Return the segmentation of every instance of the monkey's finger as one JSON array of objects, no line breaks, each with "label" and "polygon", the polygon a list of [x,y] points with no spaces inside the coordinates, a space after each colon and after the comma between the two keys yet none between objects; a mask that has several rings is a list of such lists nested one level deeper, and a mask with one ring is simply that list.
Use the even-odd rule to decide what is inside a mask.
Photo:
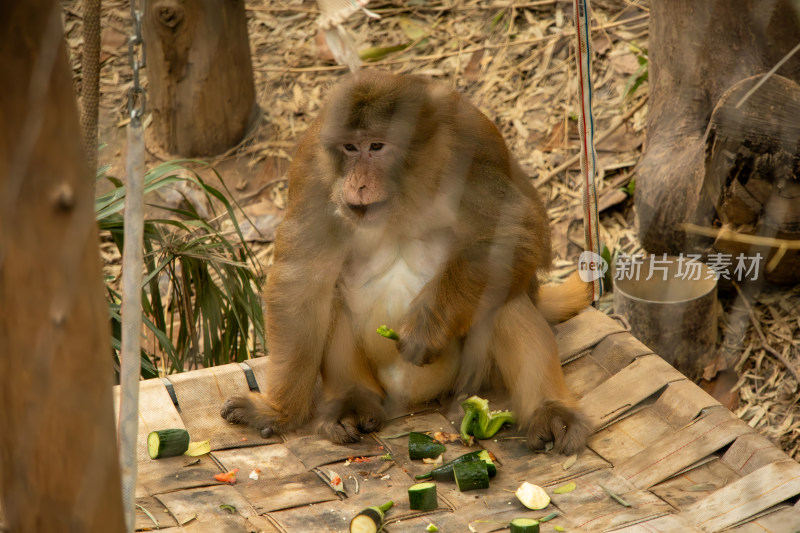
[{"label": "monkey's finger", "polygon": [[555,442],[560,443],[564,438],[567,432],[568,428],[567,422],[563,418],[559,416],[554,416],[550,422],[550,431],[552,435]]},{"label": "monkey's finger", "polygon": [[529,449],[537,451],[544,450],[547,443],[552,441],[552,436],[550,433],[549,429],[544,426],[536,425],[529,429],[526,438],[526,443]]}]

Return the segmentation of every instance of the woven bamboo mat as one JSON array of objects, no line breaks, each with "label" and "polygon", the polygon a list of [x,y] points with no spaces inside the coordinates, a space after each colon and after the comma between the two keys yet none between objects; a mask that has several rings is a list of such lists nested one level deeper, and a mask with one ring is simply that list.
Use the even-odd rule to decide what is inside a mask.
[{"label": "woven bamboo mat", "polygon": [[[456,432],[462,413],[457,402],[393,416],[382,430],[350,446],[336,446],[308,431],[263,440],[255,430],[226,424],[219,416],[219,408],[226,397],[252,389],[264,381],[264,358],[143,382],[140,393],[139,464],[137,530],[212,532],[306,532],[347,531],[350,519],[363,508],[393,500],[396,504],[387,514],[386,532],[422,532],[432,522],[443,532],[487,532],[504,530],[513,517],[541,517],[556,510],[560,516],[542,525],[542,531],[609,531],[641,532],[698,531],[788,532],[800,530],[800,466],[630,335],[622,324],[591,308],[555,329],[568,383],[582,398],[582,405],[597,426],[588,446],[566,470],[564,456],[530,453],[517,433],[509,428],[469,449],[458,443],[447,443],[446,460],[483,446],[497,458],[498,472],[489,489],[460,493],[453,483],[438,483],[439,510],[423,513],[408,509],[407,489],[415,476],[431,467],[408,459],[406,437],[392,438],[410,430]],[[212,453],[199,458],[175,457],[154,461],[147,458],[145,440],[151,430],[185,426],[194,441],[210,439]],[[529,511],[511,494],[524,480],[542,486],[552,495],[551,506],[541,511]],[[235,485],[216,482],[213,475],[240,468]],[[330,470],[341,476],[343,492],[335,491],[327,481]],[[565,494],[553,494],[553,489],[573,480],[577,489]],[[627,508],[608,496],[605,487],[630,504]],[[247,475],[255,469],[261,470],[256,481]],[[380,458],[390,452],[394,461]]]}]

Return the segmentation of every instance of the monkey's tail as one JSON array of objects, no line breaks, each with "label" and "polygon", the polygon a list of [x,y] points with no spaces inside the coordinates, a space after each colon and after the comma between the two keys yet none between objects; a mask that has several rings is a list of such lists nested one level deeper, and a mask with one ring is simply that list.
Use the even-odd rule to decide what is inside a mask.
[{"label": "monkey's tail", "polygon": [[574,271],[562,284],[540,286],[536,301],[536,307],[548,322],[552,324],[562,322],[572,317],[592,303],[593,296],[592,285],[581,280],[578,273]]}]

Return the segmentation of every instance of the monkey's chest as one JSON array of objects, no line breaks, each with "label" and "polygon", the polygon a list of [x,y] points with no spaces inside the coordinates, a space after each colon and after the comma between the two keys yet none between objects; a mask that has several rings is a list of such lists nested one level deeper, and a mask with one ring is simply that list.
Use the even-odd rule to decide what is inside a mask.
[{"label": "monkey's chest", "polygon": [[375,329],[384,324],[391,328],[396,328],[401,324],[412,302],[430,280],[436,277],[448,256],[445,243],[433,240],[408,248],[377,248],[345,271],[341,287],[346,306],[349,310],[356,341],[376,371],[376,376],[390,398],[403,403],[413,403],[425,401],[440,395],[454,379],[457,369],[454,350],[448,350],[433,364],[420,368],[402,360],[394,342],[378,335]]},{"label": "monkey's chest", "polygon": [[346,272],[342,279],[342,292],[358,336],[383,324],[392,327],[402,319],[413,300],[437,270],[429,261],[422,261],[420,256],[405,257],[397,251],[387,250],[379,250],[368,258],[357,261]]}]

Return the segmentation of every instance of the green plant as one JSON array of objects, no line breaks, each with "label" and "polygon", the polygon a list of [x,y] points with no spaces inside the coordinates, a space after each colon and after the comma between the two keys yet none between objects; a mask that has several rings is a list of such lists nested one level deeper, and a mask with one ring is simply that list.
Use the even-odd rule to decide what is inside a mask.
[{"label": "green plant", "polygon": [[[206,367],[248,359],[252,351],[251,328],[258,343],[264,343],[262,308],[258,292],[261,270],[257,260],[243,239],[233,206],[222,191],[208,184],[195,172],[184,167],[186,163],[205,164],[197,161],[175,161],[162,164],[149,171],[145,177],[145,198],[162,187],[187,181],[201,190],[213,208],[220,205],[222,213],[206,221],[188,200],[187,207],[173,208],[147,204],[160,211],[177,215],[177,219],[144,217],[144,270],[142,308],[144,324],[157,341],[151,351],[142,348],[142,376],[148,378],[198,367]],[[121,255],[124,243],[122,211],[127,190],[118,179],[105,176],[105,169],[101,169],[97,178],[109,180],[115,188],[95,199],[96,218],[100,231],[108,231]],[[121,294],[111,286],[113,279],[107,279],[113,350],[118,363],[121,324],[120,309]],[[220,221],[225,218],[231,219],[234,231],[227,235],[220,230]],[[215,174],[225,191],[230,195],[222,179],[212,167],[207,167]]]},{"label": "green plant", "polygon": [[639,66],[636,72],[630,76],[623,91],[623,100],[628,100],[644,82],[648,81],[649,73],[648,50],[645,48],[641,48],[631,43],[631,51],[636,55]]},{"label": "green plant", "polygon": [[632,178],[627,184],[622,187],[621,188],[621,189],[627,196],[632,197],[634,196],[636,187],[635,178]]}]

